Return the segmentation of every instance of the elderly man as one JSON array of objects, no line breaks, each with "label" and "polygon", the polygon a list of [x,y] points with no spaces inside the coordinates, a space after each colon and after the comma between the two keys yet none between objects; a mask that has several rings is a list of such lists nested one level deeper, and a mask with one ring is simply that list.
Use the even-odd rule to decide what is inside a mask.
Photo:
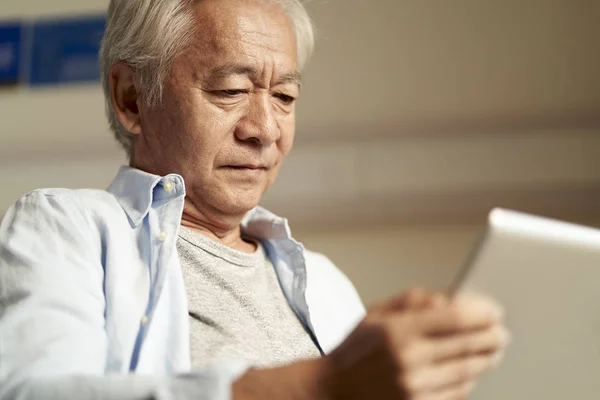
[{"label": "elderly man", "polygon": [[417,289],[381,304],[366,313],[353,286],[326,257],[308,251],[292,237],[286,221],[257,206],[292,147],[301,71],[313,48],[313,32],[308,15],[298,0],[111,0],[101,54],[104,87],[111,128],[130,155],[130,167],[123,167],[107,191],[52,189],[37,190],[22,197],[8,212],[0,231],[0,399],[47,399],[403,399],[440,400],[465,398],[479,375],[496,363],[506,340],[500,308],[482,297],[451,298]]}]

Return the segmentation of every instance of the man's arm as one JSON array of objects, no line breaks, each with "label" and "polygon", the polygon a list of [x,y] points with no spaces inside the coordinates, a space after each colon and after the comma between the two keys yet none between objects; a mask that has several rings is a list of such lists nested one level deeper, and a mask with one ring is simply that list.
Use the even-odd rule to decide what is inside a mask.
[{"label": "man's arm", "polygon": [[433,307],[420,305],[421,301],[394,299],[371,309],[363,321],[333,353],[320,359],[300,362],[274,369],[247,370],[245,365],[233,363],[215,364],[198,373],[175,376],[105,376],[107,338],[104,327],[103,271],[96,239],[84,230],[86,220],[75,205],[40,192],[34,192],[20,200],[8,213],[0,228],[0,400],[75,399],[85,398],[134,400],[151,399],[247,400],[273,398],[280,400],[346,400],[415,398],[448,399],[464,398],[479,375],[494,364],[495,357],[505,344],[502,318],[494,302],[477,299],[458,301],[444,299]]},{"label": "man's arm", "polygon": [[245,370],[245,366],[229,363],[221,366],[213,365],[201,372],[187,375],[171,376],[110,375],[87,376],[79,375],[57,376],[48,378],[36,377],[31,377],[17,386],[13,386],[8,390],[2,390],[1,399],[32,400],[77,400],[84,399],[107,400],[185,400],[189,399],[200,400],[226,400],[231,399],[231,385],[240,373]]},{"label": "man's arm", "polygon": [[285,399],[304,400],[406,400],[410,399],[429,400],[455,400],[467,398],[481,374],[497,365],[507,341],[507,333],[503,325],[502,311],[493,301],[484,297],[470,295],[452,299],[440,294],[431,294],[421,290],[415,290],[372,307],[365,318],[343,343],[329,355],[318,360],[306,361],[271,370],[250,370],[234,383],[232,392],[235,400]]},{"label": "man's arm", "polygon": [[73,398],[118,399],[229,399],[232,382],[247,369],[245,365],[230,363],[214,365],[199,373],[173,377],[165,376],[105,376],[107,340],[105,329],[104,272],[101,263],[99,237],[91,236],[84,217],[76,205],[63,196],[59,199],[38,190],[22,198],[7,213],[0,227],[0,399],[68,399]]}]

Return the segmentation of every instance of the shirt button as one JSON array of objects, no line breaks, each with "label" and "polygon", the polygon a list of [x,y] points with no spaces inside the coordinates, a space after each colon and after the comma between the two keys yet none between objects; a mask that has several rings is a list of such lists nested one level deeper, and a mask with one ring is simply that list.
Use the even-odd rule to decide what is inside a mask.
[{"label": "shirt button", "polygon": [[158,237],[158,240],[162,242],[163,242],[167,239],[167,235],[168,236],[166,231],[161,231]]},{"label": "shirt button", "polygon": [[144,315],[141,320],[141,325],[143,326],[147,325],[148,321],[148,317],[145,315]]},{"label": "shirt button", "polygon": [[164,188],[165,192],[169,193],[173,191],[175,187],[174,183],[172,181],[168,180],[164,183]]}]

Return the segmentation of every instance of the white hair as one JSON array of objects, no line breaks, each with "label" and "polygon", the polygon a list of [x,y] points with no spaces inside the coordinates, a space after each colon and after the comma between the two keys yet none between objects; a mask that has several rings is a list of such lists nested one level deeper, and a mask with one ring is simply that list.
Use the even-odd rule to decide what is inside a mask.
[{"label": "white hair", "polygon": [[[163,83],[169,74],[172,61],[188,48],[193,38],[194,30],[193,4],[202,0],[111,0],[109,6],[106,27],[100,50],[100,61],[101,77],[105,98],[107,114],[111,130],[130,156],[132,149],[132,134],[122,126],[112,106],[109,79],[110,70],[115,63],[123,62],[131,66],[135,71],[141,97],[150,107],[161,103]],[[301,0],[264,0],[280,5],[294,26],[297,44],[298,69],[302,70],[312,55],[315,43],[315,36],[312,22]]]}]

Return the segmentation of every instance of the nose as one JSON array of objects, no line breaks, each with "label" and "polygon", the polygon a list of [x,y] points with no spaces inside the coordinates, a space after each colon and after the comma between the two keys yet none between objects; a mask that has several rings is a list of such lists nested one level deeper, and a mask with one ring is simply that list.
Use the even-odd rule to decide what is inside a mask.
[{"label": "nose", "polygon": [[247,141],[256,142],[266,147],[278,141],[281,135],[277,121],[276,113],[271,103],[269,95],[255,95],[250,100],[244,117],[240,119],[236,128],[236,137],[242,141]]}]

